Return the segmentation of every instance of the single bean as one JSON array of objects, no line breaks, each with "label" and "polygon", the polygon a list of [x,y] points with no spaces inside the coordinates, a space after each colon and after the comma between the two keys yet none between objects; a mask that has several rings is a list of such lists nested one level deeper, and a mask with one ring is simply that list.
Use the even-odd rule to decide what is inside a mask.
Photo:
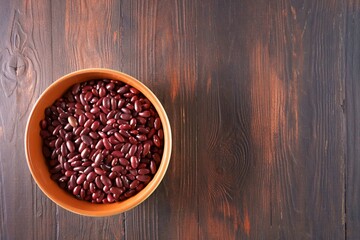
[{"label": "single bean", "polygon": [[100,179],[102,183],[106,186],[110,187],[112,184],[111,180],[106,176],[105,175],[101,175]]},{"label": "single bean", "polygon": [[149,182],[151,179],[152,178],[148,175],[138,175],[137,174],[136,179],[142,182]]},{"label": "single bean", "polygon": [[139,175],[145,175],[150,173],[150,170],[146,168],[142,168],[144,169],[140,169],[137,171]]},{"label": "single bean", "polygon": [[130,160],[131,166],[132,168],[136,169],[138,167],[139,163],[138,158],[135,156],[131,156]]},{"label": "single bean", "polygon": [[95,183],[98,188],[101,189],[104,187],[104,186],[100,179],[100,176],[97,176],[95,179]]},{"label": "single bean", "polygon": [[89,148],[85,148],[82,152],[81,150],[81,157],[83,158],[87,158],[90,154],[90,149]]},{"label": "single bean", "polygon": [[99,175],[103,175],[106,174],[106,170],[105,172],[103,169],[96,167],[94,169],[95,173]]},{"label": "single bean", "polygon": [[93,171],[93,167],[89,166],[87,167],[86,168],[84,171],[85,174],[87,175]]},{"label": "single bean", "polygon": [[85,144],[90,145],[91,145],[93,141],[92,138],[86,135],[83,135],[82,134],[81,139]]},{"label": "single bean", "polygon": [[77,172],[81,172],[85,170],[87,168],[84,166],[77,166],[79,167],[75,167],[74,166],[73,171]]},{"label": "single bean", "polygon": [[152,174],[155,174],[157,170],[157,167],[155,161],[151,161],[150,164],[150,169]]},{"label": "single bean", "polygon": [[160,138],[156,135],[153,135],[153,140],[154,144],[158,147],[161,147],[161,142]]},{"label": "single bean", "polygon": [[97,176],[95,172],[91,172],[87,175],[86,180],[89,182],[91,182],[95,180],[96,176]]},{"label": "single bean", "polygon": [[84,182],[86,178],[86,174],[82,173],[83,174],[80,174],[76,181],[77,184],[80,185],[84,183],[82,182]]}]

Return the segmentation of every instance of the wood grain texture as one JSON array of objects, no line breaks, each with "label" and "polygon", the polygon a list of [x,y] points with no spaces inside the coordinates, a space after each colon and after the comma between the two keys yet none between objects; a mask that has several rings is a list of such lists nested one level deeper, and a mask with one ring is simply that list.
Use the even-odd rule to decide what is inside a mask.
[{"label": "wood grain texture", "polygon": [[346,114],[347,145],[346,152],[346,161],[347,165],[346,172],[346,220],[345,218],[347,231],[346,235],[348,239],[360,239],[360,232],[359,228],[360,224],[360,206],[359,202],[360,196],[360,181],[359,177],[360,165],[359,161],[360,153],[360,131],[359,127],[360,115],[360,94],[360,83],[359,79],[360,73],[359,67],[360,61],[360,47],[358,39],[360,36],[360,1],[349,1],[347,8],[346,21],[345,50],[346,62],[345,60],[346,68],[346,97],[343,108]]},{"label": "wood grain texture", "polygon": [[[238,1],[198,0],[46,1],[4,1],[0,2],[0,152],[0,239],[360,239],[360,202],[359,179],[360,135],[358,126],[360,101],[359,69],[360,59],[360,0],[269,0],[246,0]],[[134,76],[144,83],[158,96],[169,116],[173,132],[173,149],[171,162],[166,176],[156,191],[144,203],[132,210],[114,217],[94,218],[79,216],[59,208],[47,198],[34,183],[26,166],[23,148],[23,137],[27,116],[37,97],[52,82],[61,76],[75,70],[89,67],[105,67],[119,70]]]},{"label": "wood grain texture", "polygon": [[[51,65],[47,66],[49,59],[51,63],[51,55],[45,49],[51,44],[50,25],[47,21],[50,17],[49,4],[44,1],[28,2],[15,1],[10,4],[2,4],[2,16],[7,16],[1,26],[2,37],[0,49],[0,61],[1,71],[0,78],[1,84],[0,109],[0,166],[1,176],[0,180],[1,194],[1,224],[0,233],[2,239],[18,239],[35,238],[50,239],[54,237],[54,232],[47,230],[49,226],[54,224],[54,211],[46,198],[38,188],[33,183],[25,161],[23,138],[27,117],[29,113],[29,108],[48,84],[52,76]],[[47,68],[49,71],[40,71]],[[18,230],[21,225],[21,231]]]}]

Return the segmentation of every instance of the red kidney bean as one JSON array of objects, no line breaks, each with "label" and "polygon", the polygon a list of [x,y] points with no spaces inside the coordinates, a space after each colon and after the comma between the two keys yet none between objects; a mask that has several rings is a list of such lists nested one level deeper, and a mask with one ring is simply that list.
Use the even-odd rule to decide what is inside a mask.
[{"label": "red kidney bean", "polygon": [[130,160],[131,166],[132,167],[135,169],[138,167],[139,163],[138,158],[135,156],[131,156]]},{"label": "red kidney bean", "polygon": [[160,138],[156,135],[153,135],[153,140],[154,144],[158,147],[161,147],[161,142]]},{"label": "red kidney bean", "polygon": [[152,161],[151,160],[150,165],[151,174],[155,174],[157,170],[157,167],[155,161]]},{"label": "red kidney bean", "polygon": [[73,190],[75,188],[76,184],[76,177],[75,175],[71,175],[71,176],[68,183],[68,188],[69,190]]},{"label": "red kidney bean", "polygon": [[120,151],[124,144],[122,143],[118,144],[117,143],[114,147],[115,152],[116,151]]},{"label": "red kidney bean", "polygon": [[[89,120],[95,121],[93,120],[95,117],[92,113],[88,112],[86,112],[85,115],[88,119]],[[86,121],[85,124],[83,125],[86,125]],[[87,127],[89,127],[88,125]]]},{"label": "red kidney bean", "polygon": [[136,179],[142,182],[149,182],[151,179],[152,178],[148,175],[138,175],[137,174]]},{"label": "red kidney bean", "polygon": [[64,169],[67,170],[67,171],[72,169],[70,163],[69,162],[65,162],[62,164]]},{"label": "red kidney bean", "polygon": [[115,145],[120,143],[115,136],[110,136],[109,139],[108,139],[111,144]]},{"label": "red kidney bean", "polygon": [[100,108],[98,107],[92,107],[94,108],[90,109],[90,113],[95,114],[99,113],[100,112]]},{"label": "red kidney bean", "polygon": [[147,140],[147,136],[143,134],[140,134],[136,135],[136,137],[139,141],[143,142],[141,141],[146,141]]},{"label": "red kidney bean", "polygon": [[119,127],[119,129],[123,130],[127,130],[131,129],[131,126],[128,124],[121,124]]},{"label": "red kidney bean", "polygon": [[86,161],[82,163],[83,168],[84,167],[87,167],[91,165],[93,163],[90,161]]},{"label": "red kidney bean", "polygon": [[151,115],[150,111],[147,110],[139,113],[137,114],[141,117],[142,117],[146,118],[151,116]]},{"label": "red kidney bean", "polygon": [[160,118],[156,118],[154,122],[154,127],[157,131],[158,130],[161,128],[161,122]]},{"label": "red kidney bean", "polygon": [[131,137],[128,138],[129,142],[134,145],[136,145],[138,142],[135,138],[131,136]]},{"label": "red kidney bean", "polygon": [[123,113],[128,114],[132,115],[131,114],[131,110],[127,108],[122,108],[120,109]]},{"label": "red kidney bean", "polygon": [[83,114],[78,117],[78,122],[80,126],[83,126],[85,124],[86,120],[85,114],[84,116]]},{"label": "red kidney bean", "polygon": [[95,173],[99,175],[103,175],[106,174],[106,170],[105,172],[103,169],[96,167],[94,169]]},{"label": "red kidney bean", "polygon": [[95,149],[102,149],[104,147],[103,142],[102,140],[99,140],[95,146]]},{"label": "red kidney bean", "polygon": [[162,129],[159,129],[157,133],[157,134],[161,141],[162,140],[164,139],[164,134]]},{"label": "red kidney bean", "polygon": [[92,139],[99,139],[100,137],[98,133],[94,132],[90,132],[89,135]]},{"label": "red kidney bean", "polygon": [[111,193],[116,194],[120,196],[124,191],[119,187],[111,187],[110,190]]},{"label": "red kidney bean", "polygon": [[134,190],[129,190],[129,191],[124,193],[124,196],[129,198],[130,197],[136,194],[136,191]]},{"label": "red kidney bean", "polygon": [[102,86],[99,90],[99,97],[105,97],[106,95],[106,89],[103,87]]},{"label": "red kidney bean", "polygon": [[109,142],[107,138],[103,138],[103,143],[104,147],[108,150],[110,150],[112,147],[111,143]]},{"label": "red kidney bean", "polygon": [[83,166],[77,166],[79,167],[74,167],[73,170],[77,172],[80,172],[85,170],[86,168]]},{"label": "red kidney bean", "polygon": [[68,119],[69,124],[74,128],[78,126],[78,123],[75,117],[71,116],[69,116]]},{"label": "red kidney bean", "polygon": [[86,169],[84,171],[85,174],[88,174],[92,172],[93,171],[93,167],[90,166],[86,167]]},{"label": "red kidney bean", "polygon": [[85,128],[80,132],[80,136],[87,135],[90,131],[90,129],[89,128]]},{"label": "red kidney bean", "polygon": [[104,97],[102,103],[102,104],[106,109],[110,109],[111,106],[110,99],[109,97]]},{"label": "red kidney bean", "polygon": [[87,190],[81,189],[80,192],[80,197],[81,199],[85,199],[86,191]]},{"label": "red kidney bean", "polygon": [[116,178],[118,175],[116,172],[111,172],[108,177],[112,180]]},{"label": "red kidney bean", "polygon": [[137,171],[139,175],[145,175],[150,173],[150,170],[146,168],[141,168],[143,169],[140,169]]},{"label": "red kidney bean", "polygon": [[86,180],[89,182],[91,182],[95,180],[96,176],[97,176],[95,172],[91,172],[87,175]]},{"label": "red kidney bean", "polygon": [[125,143],[121,149],[120,151],[123,153],[127,153],[132,145],[130,144],[132,143]]},{"label": "red kidney bean", "polygon": [[112,184],[111,180],[106,176],[105,175],[101,175],[100,179],[102,183],[106,186],[110,187]]},{"label": "red kidney bean", "polygon": [[92,194],[93,193],[96,191],[96,185],[92,182],[90,183],[89,184],[89,190]]},{"label": "red kidney bean", "polygon": [[75,151],[75,147],[73,143],[74,142],[72,142],[68,140],[66,143],[66,145],[68,149],[70,152],[74,152]]},{"label": "red kidney bean", "polygon": [[81,153],[81,157],[83,158],[87,158],[90,154],[90,149],[89,148],[85,148]]},{"label": "red kidney bean", "polygon": [[116,186],[120,188],[123,187],[123,183],[120,177],[117,177],[115,180],[115,182]]},{"label": "red kidney bean", "polygon": [[153,128],[152,128],[147,135],[148,139],[151,139],[156,132],[157,131]]},{"label": "red kidney bean", "polygon": [[89,119],[84,123],[84,127],[86,128],[90,128],[92,124],[94,121],[95,120]]},{"label": "red kidney bean", "polygon": [[150,151],[151,146],[150,143],[146,143],[142,146],[144,146],[143,151],[143,157],[147,155]]},{"label": "red kidney bean", "polygon": [[100,179],[100,176],[97,176],[95,179],[95,183],[98,188],[101,189],[104,187],[104,186]]},{"label": "red kidney bean", "polygon": [[106,115],[104,113],[100,113],[99,115],[99,119],[102,124],[106,124],[107,120]]},{"label": "red kidney bean", "polygon": [[110,125],[106,125],[102,130],[102,132],[107,132],[112,129],[114,128]]},{"label": "red kidney bean", "polygon": [[80,185],[84,183],[82,182],[84,182],[86,178],[86,174],[82,173],[83,174],[80,174],[76,181],[77,184]]},{"label": "red kidney bean", "polygon": [[73,194],[75,195],[79,195],[80,194],[81,186],[77,185],[73,190]]},{"label": "red kidney bean", "polygon": [[137,186],[135,190],[138,192],[142,190],[145,186],[143,183],[140,183],[138,186],[138,188]]},{"label": "red kidney bean", "polygon": [[119,158],[119,162],[121,165],[126,166],[130,164],[130,163],[127,159],[123,158]]},{"label": "red kidney bean", "polygon": [[135,189],[140,183],[140,181],[139,180],[135,180],[131,182],[133,183],[130,184],[130,189]]},{"label": "red kidney bean", "polygon": [[103,187],[103,191],[106,195],[107,194],[110,192],[110,186],[105,186]]},{"label": "red kidney bean", "polygon": [[83,142],[81,142],[78,149],[79,151],[80,152],[81,152],[88,146]]},{"label": "red kidney bean", "polygon": [[84,96],[84,100],[86,101],[90,101],[93,96],[92,92],[87,92]]},{"label": "red kidney bean", "polygon": [[111,154],[115,157],[119,158],[124,156],[124,154],[122,152],[118,151],[113,151]]},{"label": "red kidney bean", "polygon": [[117,108],[117,104],[118,104],[116,99],[115,98],[111,98],[111,109],[114,110]]},{"label": "red kidney bean", "polygon": [[62,144],[60,150],[61,148],[61,154],[64,158],[68,153],[68,151],[65,143]]},{"label": "red kidney bean", "polygon": [[94,121],[90,127],[93,131],[95,131],[99,128],[100,124],[100,122],[98,121]]},{"label": "red kidney bean", "polygon": [[111,170],[113,172],[117,172],[120,173],[123,169],[124,171],[124,167],[119,165],[112,167]]},{"label": "red kidney bean", "polygon": [[136,100],[134,103],[134,110],[139,113],[140,111],[141,113],[142,109],[141,104],[139,100]]},{"label": "red kidney bean", "polygon": [[137,145],[132,145],[129,150],[128,153],[130,156],[134,156],[137,150]]},{"label": "red kidney bean", "polygon": [[85,144],[90,145],[91,145],[93,141],[92,138],[86,135],[83,135],[82,134],[81,139]]},{"label": "red kidney bean", "polygon": [[93,193],[92,193],[91,197],[92,195],[92,199],[96,199],[100,197],[101,193],[101,192],[102,191],[98,190],[96,191]]},{"label": "red kidney bean", "polygon": [[116,114],[120,114],[121,113],[114,110],[113,110],[111,111],[107,114],[106,118],[109,119],[115,118],[116,120],[115,116]]}]

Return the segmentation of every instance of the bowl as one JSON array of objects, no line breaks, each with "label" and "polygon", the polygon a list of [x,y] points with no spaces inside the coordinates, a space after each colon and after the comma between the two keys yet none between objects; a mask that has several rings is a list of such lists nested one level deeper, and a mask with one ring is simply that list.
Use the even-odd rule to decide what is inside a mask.
[{"label": "bowl", "polygon": [[[118,214],[130,210],[148,198],[155,190],[163,179],[169,164],[172,146],[171,127],[166,113],[162,105],[153,92],[142,83],[134,78],[121,72],[108,69],[95,68],[76,71],[62,77],[53,83],[44,91],[36,102],[30,114],[27,124],[25,134],[25,147],[28,166],[35,181],[45,195],[62,208],[81,215],[98,217]],[[133,196],[121,202],[98,204],[76,199],[75,196],[67,192],[63,189],[54,181],[50,177],[49,170],[42,152],[42,139],[40,135],[40,122],[45,116],[45,109],[53,104],[55,100],[62,96],[71,85],[94,79],[112,79],[121,81],[134,87],[140,91],[143,95],[149,99],[157,111],[162,123],[164,135],[164,146],[162,159],[157,171],[153,178],[146,187]]]}]

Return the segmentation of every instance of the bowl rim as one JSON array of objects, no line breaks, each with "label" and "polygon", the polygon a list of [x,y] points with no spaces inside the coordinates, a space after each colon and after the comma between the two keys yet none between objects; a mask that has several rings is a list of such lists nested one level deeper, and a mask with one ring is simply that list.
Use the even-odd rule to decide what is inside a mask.
[{"label": "bowl rim", "polygon": [[[25,136],[24,140],[25,146],[25,152],[27,164],[32,176],[36,183],[43,193],[57,205],[67,210],[80,215],[95,217],[109,216],[119,214],[132,209],[147,199],[156,189],[164,177],[171,159],[172,145],[172,135],[170,122],[163,106],[157,97],[146,85],[135,78],[125,73],[111,69],[105,68],[87,68],[71,72],[59,78],[50,84],[41,94],[37,99],[28,117],[25,130]],[[34,173],[30,147],[31,141],[30,142],[29,130],[33,114],[37,109],[38,111],[40,101],[46,96],[51,89],[59,85],[64,81],[82,74],[90,74],[93,73],[100,73],[117,75],[117,79],[138,89],[138,85],[143,89],[139,91],[150,100],[158,113],[162,123],[164,132],[164,151],[160,165],[155,175],[145,188],[132,197],[124,201],[110,204],[108,206],[115,206],[109,210],[109,208],[94,211],[81,209],[77,208],[50,194],[46,188],[41,183],[38,176]],[[89,204],[98,205],[85,201],[84,200],[84,204]],[[80,82],[89,81],[89,79]],[[69,193],[69,197],[72,197]],[[149,98],[150,95],[151,101]]]}]

